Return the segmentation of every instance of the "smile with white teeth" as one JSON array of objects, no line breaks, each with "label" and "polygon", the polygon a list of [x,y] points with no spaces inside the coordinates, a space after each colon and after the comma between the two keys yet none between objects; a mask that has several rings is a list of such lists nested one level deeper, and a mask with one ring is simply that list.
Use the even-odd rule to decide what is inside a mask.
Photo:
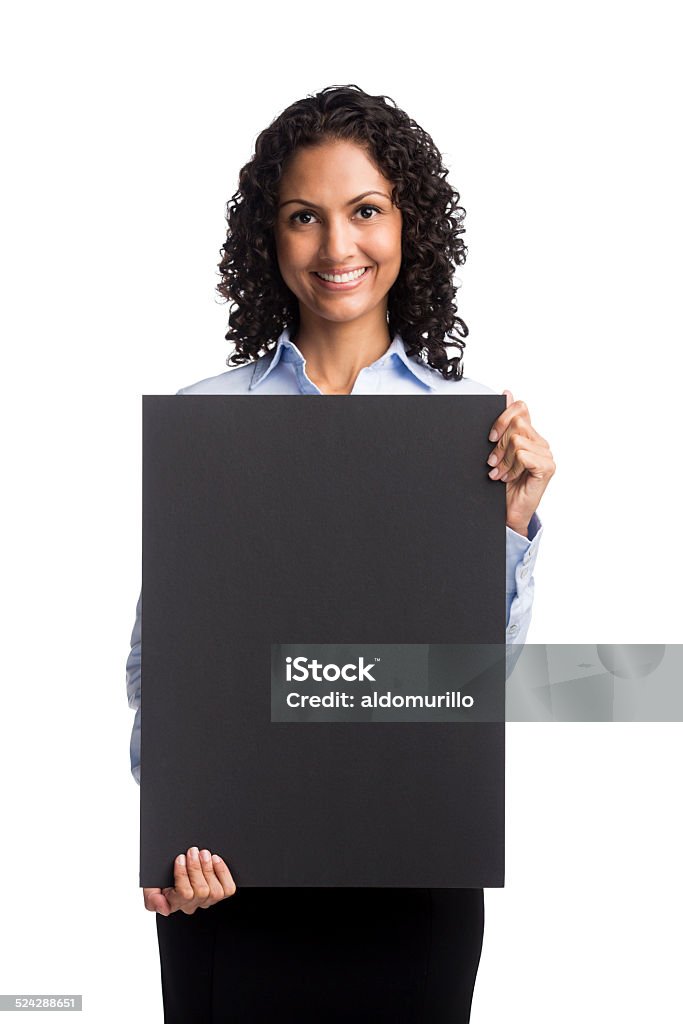
[{"label": "smile with white teeth", "polygon": [[325,281],[336,283],[343,283],[357,279],[365,273],[368,267],[342,274],[327,274],[320,272],[313,272]]}]

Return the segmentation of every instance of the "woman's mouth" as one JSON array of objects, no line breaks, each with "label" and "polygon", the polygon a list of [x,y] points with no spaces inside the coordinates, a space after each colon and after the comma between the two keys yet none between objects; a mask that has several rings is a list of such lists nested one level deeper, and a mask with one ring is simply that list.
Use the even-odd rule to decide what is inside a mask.
[{"label": "woman's mouth", "polygon": [[342,274],[325,274],[317,272],[312,272],[315,279],[319,282],[320,286],[328,290],[348,290],[357,287],[368,275],[370,267],[365,267],[353,271]]}]

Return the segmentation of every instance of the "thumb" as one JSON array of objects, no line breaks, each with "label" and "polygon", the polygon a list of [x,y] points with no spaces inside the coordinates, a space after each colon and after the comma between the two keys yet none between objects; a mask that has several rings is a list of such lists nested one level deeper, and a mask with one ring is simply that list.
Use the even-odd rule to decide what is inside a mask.
[{"label": "thumb", "polygon": [[160,888],[143,888],[145,908],[151,911],[155,911],[165,916],[169,916],[171,912],[170,904]]},{"label": "thumb", "polygon": [[514,402],[513,396],[511,391],[507,389],[502,393],[506,395],[506,408],[510,406]]}]

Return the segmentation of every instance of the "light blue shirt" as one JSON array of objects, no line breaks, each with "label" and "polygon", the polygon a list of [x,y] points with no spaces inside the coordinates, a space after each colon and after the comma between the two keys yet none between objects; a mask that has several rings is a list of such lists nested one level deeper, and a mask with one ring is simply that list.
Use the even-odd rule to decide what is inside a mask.
[{"label": "light blue shirt", "polygon": [[[274,350],[247,364],[201,380],[178,391],[177,395],[252,395],[323,394],[306,374],[306,360],[285,329],[279,337]],[[400,334],[396,334],[388,350],[371,365],[360,369],[350,395],[395,394],[431,395],[436,394],[496,394],[493,390],[469,378],[449,382],[436,370],[408,355]],[[508,676],[520,653],[530,624],[534,589],[533,571],[543,527],[535,513],[529,524],[527,539],[506,526],[506,645],[517,645],[513,655],[508,656],[507,666]],[[141,595],[139,596],[126,666],[126,681],[129,706],[136,711],[130,743],[131,772],[139,784],[140,780],[141,657]]]}]

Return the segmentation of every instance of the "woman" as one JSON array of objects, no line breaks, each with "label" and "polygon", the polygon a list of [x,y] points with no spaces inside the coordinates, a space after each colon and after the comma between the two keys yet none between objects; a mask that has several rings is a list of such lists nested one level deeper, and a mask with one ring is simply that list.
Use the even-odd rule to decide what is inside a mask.
[{"label": "woman", "polygon": [[[241,170],[239,188],[228,206],[228,237],[222,252],[220,293],[233,303],[226,339],[236,343],[228,371],[180,390],[179,394],[377,394],[492,393],[491,389],[463,377],[462,355],[468,330],[457,314],[452,269],[465,261],[461,208],[432,139],[389,99],[351,87],[331,87],[289,106],[257,139],[253,159]],[[156,912],[166,1021],[391,1022],[468,1022],[483,936],[483,891],[479,889],[236,889],[229,867],[218,855],[193,847],[176,859],[174,888],[144,890],[145,907]],[[542,527],[535,511],[555,468],[548,444],[533,428],[526,405],[507,392],[507,407],[491,426],[490,478],[506,484],[508,605],[507,641],[522,644],[529,624],[533,587],[532,571]],[[133,774],[139,782],[140,602],[128,667],[129,702],[137,711],[131,747]],[[457,346],[457,355],[450,359],[443,342]]]}]

